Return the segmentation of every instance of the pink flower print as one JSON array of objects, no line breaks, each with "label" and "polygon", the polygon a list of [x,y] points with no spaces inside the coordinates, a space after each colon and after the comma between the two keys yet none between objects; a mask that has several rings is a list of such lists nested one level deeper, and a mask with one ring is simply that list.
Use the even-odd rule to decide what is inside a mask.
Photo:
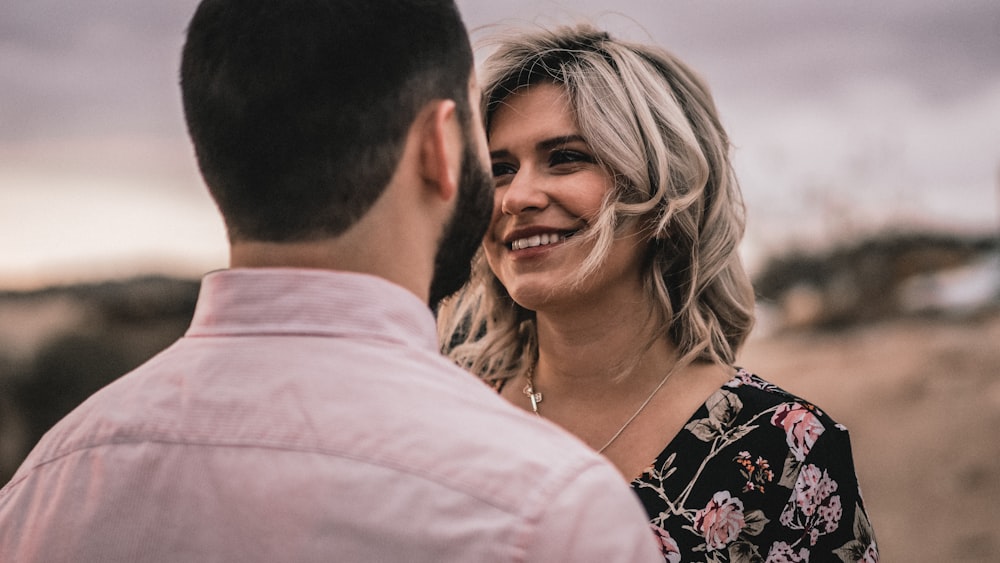
[{"label": "pink flower print", "polygon": [[825,471],[814,465],[808,464],[802,468],[795,485],[794,496],[797,507],[805,516],[812,516],[820,506],[837,488],[836,482],[831,479]]},{"label": "pink flower print", "polygon": [[694,521],[694,527],[705,539],[708,550],[719,550],[735,540],[745,525],[744,506],[740,499],[732,497],[728,491],[720,491],[715,493],[705,508],[696,513]]},{"label": "pink flower print", "polygon": [[807,530],[811,545],[815,545],[820,535],[831,533],[837,529],[843,513],[840,497],[834,494],[839,485],[823,470],[812,464],[808,464],[802,468],[798,476],[792,495],[778,519],[782,524],[791,529]]},{"label": "pink flower print", "polygon": [[817,509],[818,521],[816,525],[817,529],[821,529],[822,533],[830,533],[836,530],[843,515],[843,511],[839,495],[833,495]]},{"label": "pink flower print", "polygon": [[734,389],[743,385],[747,385],[760,388],[759,387],[748,372],[743,369],[739,369],[732,379],[724,385],[727,387]]},{"label": "pink flower print", "polygon": [[765,563],[793,563],[808,562],[809,558],[809,551],[803,547],[796,552],[793,547],[785,542],[777,542],[770,547]]},{"label": "pink flower print", "polygon": [[798,403],[787,403],[779,406],[771,420],[772,425],[785,429],[787,443],[793,456],[800,462],[804,461],[809,452],[825,429],[813,412],[806,407]]},{"label": "pink flower print", "polygon": [[664,557],[666,562],[671,563],[681,563],[681,554],[678,545],[668,532],[659,526],[651,525],[654,535]]}]

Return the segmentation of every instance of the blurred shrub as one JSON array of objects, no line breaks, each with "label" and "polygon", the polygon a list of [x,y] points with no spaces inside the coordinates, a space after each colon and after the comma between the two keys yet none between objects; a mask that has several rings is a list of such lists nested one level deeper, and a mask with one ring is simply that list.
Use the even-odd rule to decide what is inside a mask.
[{"label": "blurred shrub", "polygon": [[20,309],[35,307],[41,310],[53,301],[70,299],[87,312],[83,317],[72,319],[41,340],[41,344],[25,360],[0,362],[0,407],[4,411],[0,418],[0,483],[6,482],[29,450],[48,429],[97,390],[123,375],[168,346],[183,334],[189,324],[197,298],[199,282],[159,277],[146,277],[129,280],[51,288],[30,292],[0,294],[0,306],[16,301]]},{"label": "blurred shrub", "polygon": [[907,281],[917,276],[965,266],[999,250],[996,236],[966,236],[947,234],[889,231],[857,242],[814,253],[793,252],[770,259],[753,282],[761,302],[778,308],[787,325],[826,328],[845,327],[895,316],[905,312],[900,296],[900,290]]}]

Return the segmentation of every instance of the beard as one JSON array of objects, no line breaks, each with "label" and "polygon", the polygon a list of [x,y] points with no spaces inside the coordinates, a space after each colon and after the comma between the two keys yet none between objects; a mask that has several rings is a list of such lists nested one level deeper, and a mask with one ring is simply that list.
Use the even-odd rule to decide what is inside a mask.
[{"label": "beard", "polygon": [[452,217],[446,226],[436,254],[429,298],[430,307],[436,310],[440,302],[453,294],[470,280],[472,259],[479,248],[489,223],[493,209],[493,181],[491,172],[485,168],[480,161],[474,148],[475,142],[468,127],[463,127],[463,152],[456,205]]}]

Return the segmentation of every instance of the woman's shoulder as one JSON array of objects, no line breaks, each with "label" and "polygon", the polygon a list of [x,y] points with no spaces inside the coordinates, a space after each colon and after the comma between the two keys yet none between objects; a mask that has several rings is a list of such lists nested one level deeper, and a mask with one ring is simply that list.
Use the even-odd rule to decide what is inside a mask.
[{"label": "woman's shoulder", "polygon": [[[785,390],[744,369],[737,369],[735,376],[711,395],[660,457],[667,460],[671,454],[694,460],[704,467],[730,468],[733,462],[752,473],[768,476],[767,481],[781,477],[782,485],[793,488],[798,471],[807,463],[819,466],[850,464],[850,442],[847,429],[815,404]],[[696,450],[706,457],[700,459],[688,455]],[[758,471],[747,466],[752,462],[760,466]]]},{"label": "woman's shoulder", "polygon": [[709,401],[718,400],[721,395],[731,402],[738,402],[740,410],[751,415],[758,415],[770,411],[777,426],[785,426],[781,423],[787,417],[799,413],[799,419],[808,418],[811,424],[822,426],[824,429],[837,430],[845,433],[847,429],[816,403],[788,391],[743,368],[737,368],[735,375]]},{"label": "woman's shoulder", "polygon": [[738,552],[743,560],[794,561],[807,560],[811,551],[814,560],[855,560],[854,554],[877,551],[857,482],[846,429],[814,404],[741,368],[732,379],[713,393],[671,445],[648,470],[631,484],[646,508],[666,554],[686,554],[685,559],[709,552],[723,555],[710,560],[735,560]]},{"label": "woman's shoulder", "polygon": [[785,470],[796,470],[809,458],[812,463],[823,465],[850,459],[850,438],[847,428],[838,422],[819,406],[811,401],[790,392],[740,367],[733,378],[714,393],[684,429],[699,440],[714,444],[723,444],[727,448],[751,453],[774,458],[786,457]]}]

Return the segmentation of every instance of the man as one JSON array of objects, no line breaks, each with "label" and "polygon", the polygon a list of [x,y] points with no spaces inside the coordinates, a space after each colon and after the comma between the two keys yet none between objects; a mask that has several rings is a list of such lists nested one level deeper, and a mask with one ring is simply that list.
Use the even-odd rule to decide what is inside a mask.
[{"label": "man", "polygon": [[464,282],[490,212],[490,180],[468,39],[453,0],[203,0],[190,24],[181,70],[185,115],[203,176],[224,218],[231,245],[231,268],[206,275],[193,321],[185,337],[144,365],[97,393],[49,432],[0,494],[0,560],[21,562],[173,561],[656,561],[660,559],[641,510],[621,478],[606,462],[554,427],[511,408],[486,386],[439,356],[431,305]]}]

